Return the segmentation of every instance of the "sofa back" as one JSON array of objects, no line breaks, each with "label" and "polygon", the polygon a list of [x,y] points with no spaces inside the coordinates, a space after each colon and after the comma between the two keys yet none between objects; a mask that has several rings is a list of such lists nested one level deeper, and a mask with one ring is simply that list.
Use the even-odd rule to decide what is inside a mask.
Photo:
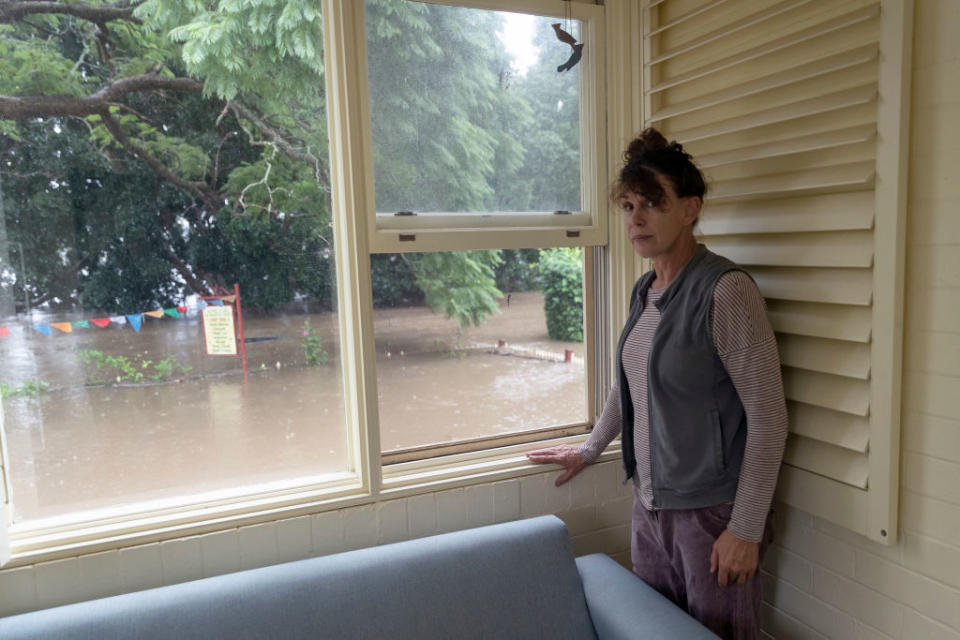
[{"label": "sofa back", "polygon": [[233,638],[294,639],[411,639],[596,638],[564,524],[551,515],[241,572],[0,619],[0,638],[171,640]]}]

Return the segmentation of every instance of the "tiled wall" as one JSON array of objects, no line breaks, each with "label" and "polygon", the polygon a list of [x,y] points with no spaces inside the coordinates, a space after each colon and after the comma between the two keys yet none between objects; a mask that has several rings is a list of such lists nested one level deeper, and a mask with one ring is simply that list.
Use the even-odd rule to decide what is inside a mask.
[{"label": "tiled wall", "polygon": [[551,513],[559,515],[567,524],[576,555],[603,552],[628,565],[629,559],[629,525],[632,494],[619,480],[620,462],[599,463],[585,470],[574,481],[556,489],[552,484],[557,472],[449,490],[236,529],[0,571],[0,616],[282,562]]},{"label": "tiled wall", "polygon": [[906,308],[904,343],[900,516],[899,545],[884,547],[795,510],[779,510],[779,544],[774,546],[766,564],[764,629],[777,639],[801,638],[939,640],[960,640],[960,175],[960,0],[915,0],[909,196],[907,223]]}]

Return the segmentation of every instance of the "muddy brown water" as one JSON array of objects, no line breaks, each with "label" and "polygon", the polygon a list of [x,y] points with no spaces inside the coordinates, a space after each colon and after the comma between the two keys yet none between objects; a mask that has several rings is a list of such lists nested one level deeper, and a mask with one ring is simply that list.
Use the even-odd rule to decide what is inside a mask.
[{"label": "muddy brown water", "polygon": [[[45,380],[51,388],[35,396],[9,396],[3,399],[3,418],[16,523],[76,512],[204,494],[211,498],[257,486],[281,486],[348,470],[347,437],[336,313],[244,318],[246,338],[269,338],[246,344],[250,375],[245,383],[238,358],[205,356],[199,315],[191,312],[185,318],[146,319],[139,334],[128,326],[82,329],[47,337],[23,328],[0,340],[0,382],[19,386],[28,380]],[[457,324],[422,308],[376,310],[374,318],[381,446],[384,451],[584,421],[586,416],[583,344],[548,340],[541,293],[513,293],[509,304],[479,327],[460,331]],[[78,352],[85,349],[156,362],[172,355],[191,370],[160,383],[128,384],[78,359]],[[309,318],[330,358],[324,366],[306,367],[303,347],[304,321]],[[484,346],[500,340],[531,353],[562,355],[569,348],[577,357],[572,363],[491,354]],[[111,385],[89,386],[110,377]],[[70,320],[59,316],[44,322]]]}]

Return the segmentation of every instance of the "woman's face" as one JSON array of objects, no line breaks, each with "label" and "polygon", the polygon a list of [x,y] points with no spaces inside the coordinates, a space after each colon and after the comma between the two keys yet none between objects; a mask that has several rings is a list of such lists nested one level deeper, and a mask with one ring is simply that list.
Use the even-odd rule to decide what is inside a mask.
[{"label": "woman's face", "polygon": [[700,199],[696,197],[678,197],[672,184],[662,174],[656,173],[656,179],[663,188],[664,194],[659,206],[640,194],[632,191],[625,192],[619,199],[626,232],[636,253],[643,258],[653,258],[670,253],[677,244],[678,239],[686,235],[692,236],[692,228],[700,210]]}]

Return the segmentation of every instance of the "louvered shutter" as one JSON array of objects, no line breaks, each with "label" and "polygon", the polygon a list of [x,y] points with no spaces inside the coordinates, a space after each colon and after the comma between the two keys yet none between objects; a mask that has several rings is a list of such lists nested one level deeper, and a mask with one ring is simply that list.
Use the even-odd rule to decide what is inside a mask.
[{"label": "louvered shutter", "polygon": [[902,238],[897,238],[903,207],[886,204],[883,198],[902,200],[903,164],[896,159],[903,121],[904,61],[904,2],[865,0],[653,0],[644,4],[644,123],[681,142],[700,164],[710,186],[700,225],[701,241],[747,268],[767,299],[770,318],[778,338],[790,418],[790,432],[778,497],[791,504],[887,543],[893,540],[896,526],[897,440],[899,412],[900,289],[902,278]]}]

